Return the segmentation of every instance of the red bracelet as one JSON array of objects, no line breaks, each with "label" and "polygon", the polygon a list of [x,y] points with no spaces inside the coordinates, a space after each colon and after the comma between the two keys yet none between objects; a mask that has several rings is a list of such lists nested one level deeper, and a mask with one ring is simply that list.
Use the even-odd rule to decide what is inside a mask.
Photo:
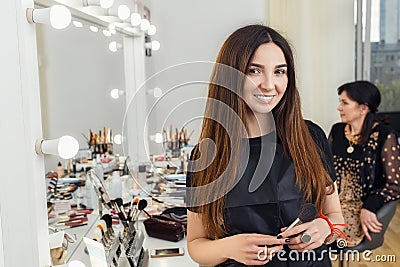
[{"label": "red bracelet", "polygon": [[348,226],[348,224],[332,224],[332,223],[328,217],[322,213],[322,208],[320,211],[320,214],[318,218],[324,219],[328,224],[330,228],[331,233],[325,238],[325,243],[330,244],[328,243],[332,243],[336,238],[335,235],[337,235],[339,237],[344,238],[348,241],[350,241],[349,237],[340,229],[339,229],[334,226]]}]

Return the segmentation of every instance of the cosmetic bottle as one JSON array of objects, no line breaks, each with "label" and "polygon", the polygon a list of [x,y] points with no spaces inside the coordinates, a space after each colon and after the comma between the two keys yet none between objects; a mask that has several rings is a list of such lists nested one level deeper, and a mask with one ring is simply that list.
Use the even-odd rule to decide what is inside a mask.
[{"label": "cosmetic bottle", "polygon": [[122,183],[119,171],[114,171],[112,175],[112,178],[110,186],[110,195],[111,199],[122,198]]},{"label": "cosmetic bottle", "polygon": [[99,208],[98,203],[99,205],[99,199],[97,193],[96,193],[93,185],[90,181],[86,180],[86,185],[85,183],[86,191],[86,204],[87,208],[91,209],[95,209],[95,210]]},{"label": "cosmetic bottle", "polygon": [[57,168],[56,171],[58,175],[58,178],[62,178],[64,175],[64,169],[61,162],[58,162]]}]

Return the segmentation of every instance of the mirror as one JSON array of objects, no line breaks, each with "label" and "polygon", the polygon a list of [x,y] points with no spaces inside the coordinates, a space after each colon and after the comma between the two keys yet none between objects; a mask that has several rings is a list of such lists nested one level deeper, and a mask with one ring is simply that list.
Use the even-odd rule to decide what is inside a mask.
[{"label": "mirror", "polygon": [[[112,89],[124,90],[125,84],[123,50],[111,52],[109,48],[110,42],[122,43],[122,35],[118,33],[109,37],[105,36],[100,28],[97,32],[90,31],[88,23],[83,23],[83,27],[77,27],[72,24],[64,30],[56,30],[47,25],[41,24],[36,25],[39,68],[39,79],[40,85],[43,128],[43,135],[45,139],[58,137],[66,134],[75,137],[82,148],[88,148],[89,129],[96,133],[103,132],[104,127],[112,129],[112,135],[121,134],[123,117],[125,110],[125,99],[122,95],[119,99],[113,99],[110,94]],[[55,170],[59,159],[55,156],[45,156],[45,171]],[[114,144],[114,154],[122,154],[121,146]],[[65,162],[60,162],[65,166]]]}]

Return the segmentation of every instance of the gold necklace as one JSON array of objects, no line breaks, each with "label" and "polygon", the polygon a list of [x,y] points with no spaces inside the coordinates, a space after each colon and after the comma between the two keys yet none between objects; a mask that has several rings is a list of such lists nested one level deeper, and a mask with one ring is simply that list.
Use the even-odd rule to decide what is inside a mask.
[{"label": "gold necklace", "polygon": [[349,146],[346,151],[350,154],[354,152],[354,145],[358,144],[360,135],[352,135],[351,132],[350,126],[348,123],[345,127],[345,134],[346,140],[347,138],[349,142]]}]

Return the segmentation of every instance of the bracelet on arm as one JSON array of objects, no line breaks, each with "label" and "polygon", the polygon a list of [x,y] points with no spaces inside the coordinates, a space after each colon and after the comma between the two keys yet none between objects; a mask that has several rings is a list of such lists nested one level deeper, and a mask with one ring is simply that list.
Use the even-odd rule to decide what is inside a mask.
[{"label": "bracelet on arm", "polygon": [[340,229],[334,226],[346,226],[349,224],[333,224],[327,216],[322,213],[322,208],[320,211],[320,214],[318,218],[324,219],[328,224],[330,228],[330,233],[325,239],[324,243],[326,244],[330,244],[334,242],[338,237],[343,238],[347,240],[348,241],[350,240],[348,236]]}]

